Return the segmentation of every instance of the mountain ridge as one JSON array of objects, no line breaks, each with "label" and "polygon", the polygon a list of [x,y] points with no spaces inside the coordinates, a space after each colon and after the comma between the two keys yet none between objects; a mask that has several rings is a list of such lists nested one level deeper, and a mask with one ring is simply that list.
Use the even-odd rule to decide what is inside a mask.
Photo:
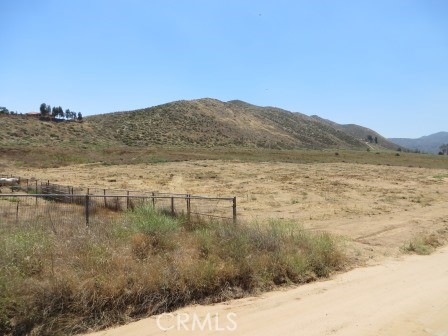
[{"label": "mountain ridge", "polygon": [[[204,98],[187,101],[182,100],[138,110],[89,117],[89,120],[102,125],[106,129],[110,129],[112,124],[119,125],[117,131],[136,145],[147,145],[152,142],[160,144],[176,144],[170,131],[177,130],[177,144],[185,142],[209,146],[241,146],[290,149],[295,148],[307,148],[314,149],[333,148],[364,149],[368,147],[363,142],[301,113],[292,112],[275,107],[261,107],[238,100],[223,102],[216,99]],[[163,135],[155,135],[156,139],[142,137],[138,138],[126,131],[125,125],[133,118],[138,118],[148,125],[152,125],[157,134],[161,130],[165,130]],[[166,121],[170,121],[170,125],[162,124]],[[143,127],[137,127],[141,132]],[[201,128],[197,127],[199,121]],[[162,121],[161,115],[165,117]]]},{"label": "mountain ridge", "polygon": [[444,131],[443,131],[421,137],[419,138],[389,138],[389,140],[401,146],[414,150],[437,154],[440,150],[440,146],[444,144],[448,144],[448,132]]},{"label": "mountain ridge", "polygon": [[[42,146],[53,144],[69,147],[77,146],[83,148],[91,146],[100,147],[116,146],[145,147],[236,147],[286,149],[329,149],[334,148],[363,150],[370,149],[397,149],[388,145],[379,134],[362,126],[352,125],[350,129],[357,128],[358,134],[351,132],[344,126],[321,118],[270,106],[264,107],[258,106],[239,100],[233,100],[225,102],[211,98],[190,100],[180,100],[138,110],[114,112],[85,117],[82,123],[72,122],[62,122],[56,123],[41,121],[37,118],[13,116],[1,118],[4,126],[0,132],[0,143],[34,146]],[[380,142],[371,144],[367,142],[365,134],[377,135]]]}]

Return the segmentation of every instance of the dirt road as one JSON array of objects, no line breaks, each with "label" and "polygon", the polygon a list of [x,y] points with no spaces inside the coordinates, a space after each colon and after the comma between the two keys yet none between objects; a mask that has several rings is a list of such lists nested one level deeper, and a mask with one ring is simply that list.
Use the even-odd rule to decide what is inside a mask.
[{"label": "dirt road", "polygon": [[[93,334],[89,336],[127,336],[215,334],[226,335],[299,335],[308,336],[337,335],[352,336],[373,335],[389,336],[411,335],[420,336],[427,335],[448,336],[448,248],[444,248],[429,256],[405,256],[401,260],[393,259],[380,265],[357,269],[338,275],[331,280],[311,284],[279,292],[272,292],[256,298],[248,298],[211,306],[192,306],[177,311],[169,315],[148,318],[125,326]],[[208,324],[208,316],[212,323]]]}]

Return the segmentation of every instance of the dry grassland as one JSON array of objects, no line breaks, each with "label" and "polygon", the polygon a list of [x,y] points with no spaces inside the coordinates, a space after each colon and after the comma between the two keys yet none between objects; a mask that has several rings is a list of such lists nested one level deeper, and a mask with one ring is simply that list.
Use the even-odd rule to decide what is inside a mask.
[{"label": "dry grassland", "polygon": [[211,160],[171,162],[153,164],[119,165],[88,164],[46,169],[27,168],[13,169],[20,176],[48,179],[55,183],[83,186],[212,195],[238,196],[238,217],[245,220],[276,218],[292,219],[310,229],[322,230],[348,237],[354,258],[363,261],[399,253],[399,247],[418,235],[445,229],[448,224],[448,212],[446,208],[448,181],[447,170],[343,163],[330,163],[310,164],[242,162]]}]

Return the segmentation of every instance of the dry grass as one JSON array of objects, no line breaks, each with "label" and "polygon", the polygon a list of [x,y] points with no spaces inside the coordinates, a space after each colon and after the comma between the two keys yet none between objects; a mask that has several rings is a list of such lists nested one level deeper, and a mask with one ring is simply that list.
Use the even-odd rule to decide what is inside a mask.
[{"label": "dry grass", "polygon": [[0,167],[6,163],[13,164],[17,167],[57,167],[87,163],[101,163],[107,166],[126,164],[149,164],[169,162],[176,162],[198,160],[220,160],[250,162],[262,162],[307,163],[353,163],[379,165],[412,167],[437,168],[445,169],[448,165],[448,156],[442,156],[427,154],[402,153],[397,157],[393,151],[386,151],[376,154],[372,152],[348,150],[338,150],[339,155],[334,155],[334,151],[312,150],[284,150],[252,148],[252,149],[224,147],[215,147],[211,149],[195,147],[159,147],[141,148],[117,146],[108,148],[104,145],[91,145],[85,148],[67,148],[56,146],[47,146],[35,147],[11,145],[5,145],[2,149],[2,161]]},{"label": "dry grass", "polygon": [[448,226],[444,228],[430,234],[426,233],[422,233],[413,237],[411,241],[402,246],[402,250],[407,253],[413,253],[421,255],[428,255],[434,252],[436,248],[437,248],[443,245],[448,237]]},{"label": "dry grass", "polygon": [[60,229],[57,234],[44,224],[5,230],[0,235],[0,333],[16,335],[23,334],[44,335],[59,334],[72,334],[126,322],[136,318],[166,311],[194,302],[215,302],[269,289],[282,284],[308,282],[342,268],[346,259],[336,238],[324,233],[309,233],[294,223],[276,221],[263,224],[235,225],[226,223],[168,217],[155,211],[150,207],[142,207],[118,217],[116,221],[89,233],[80,229],[76,234],[64,235]]}]

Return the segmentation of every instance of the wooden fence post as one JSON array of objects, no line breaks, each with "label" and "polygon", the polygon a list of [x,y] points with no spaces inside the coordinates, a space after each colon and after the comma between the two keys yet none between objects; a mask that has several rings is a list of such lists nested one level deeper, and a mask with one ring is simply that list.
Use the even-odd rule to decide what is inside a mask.
[{"label": "wooden fence post", "polygon": [[127,209],[129,209],[130,205],[130,197],[129,199],[130,193],[128,189],[127,193],[127,197],[126,201]]},{"label": "wooden fence post", "polygon": [[174,198],[175,197],[171,196],[171,213],[173,217],[175,215],[174,202]]},{"label": "wooden fence post", "polygon": [[154,210],[155,208],[155,194],[156,193],[152,192],[152,203]]},{"label": "wooden fence post", "polygon": [[236,197],[234,197],[233,200],[233,206],[232,204],[233,212],[233,222],[236,223],[237,219],[237,208]]},{"label": "wooden fence post", "polygon": [[104,206],[107,207],[107,203],[106,199],[105,195],[106,197],[106,189],[103,189],[104,197]]},{"label": "wooden fence post", "polygon": [[90,197],[87,193],[87,195],[85,195],[85,213],[86,227],[89,227],[89,217],[90,207],[89,205],[90,201]]}]

